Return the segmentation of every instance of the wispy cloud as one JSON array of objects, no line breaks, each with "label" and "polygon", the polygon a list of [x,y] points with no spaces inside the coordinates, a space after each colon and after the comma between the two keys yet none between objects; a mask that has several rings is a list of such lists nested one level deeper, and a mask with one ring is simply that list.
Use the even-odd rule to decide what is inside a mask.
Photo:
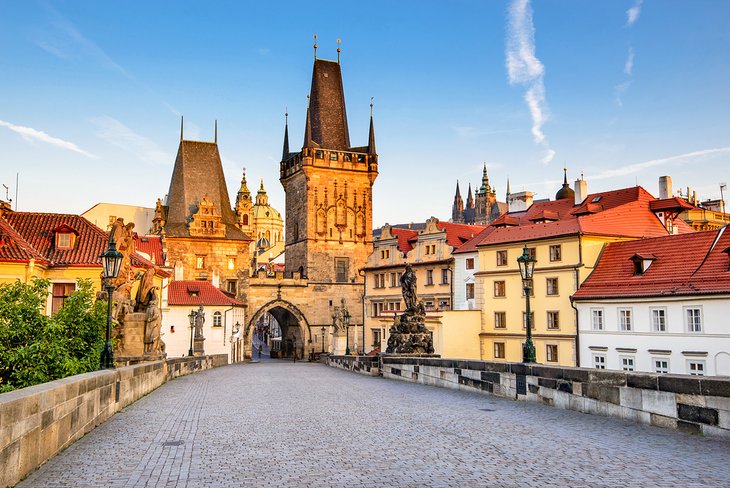
[{"label": "wispy cloud", "polygon": [[529,0],[513,0],[508,11],[508,17],[506,51],[506,62],[509,84],[517,84],[527,87],[524,99],[530,111],[532,122],[531,130],[535,143],[543,146],[545,152],[541,162],[547,165],[553,158],[556,152],[551,149],[548,141],[543,131],[543,126],[549,118],[549,112],[547,106],[543,79],[545,70],[543,65],[535,54],[535,32]]},{"label": "wispy cloud", "polygon": [[141,161],[154,164],[169,165],[172,161],[172,156],[161,149],[152,141],[137,133],[116,119],[112,117],[104,115],[90,120],[97,127],[96,136],[110,144],[120,148],[140,159]]},{"label": "wispy cloud", "polygon": [[631,85],[631,80],[629,80],[618,84],[614,86],[615,97],[615,101],[618,106],[621,107],[623,106],[623,96],[628,90]]},{"label": "wispy cloud", "polygon": [[644,0],[635,0],[634,5],[626,11],[627,19],[626,25],[631,26],[637,21],[641,12],[641,7]]},{"label": "wispy cloud", "polygon": [[634,51],[632,47],[629,47],[628,52],[627,59],[624,66],[624,73],[630,76],[632,74],[634,62]]},{"label": "wispy cloud", "polygon": [[42,131],[30,127],[20,126],[4,121],[0,120],[0,127],[4,127],[20,135],[25,140],[30,142],[39,141],[61,148],[76,152],[92,159],[98,159],[98,157],[82,149],[74,143],[58,138],[52,136]]},{"label": "wispy cloud", "polygon": [[133,81],[134,77],[123,67],[119,64],[100,47],[90,39],[83,35],[73,23],[52,7],[47,4],[46,8],[50,11],[53,18],[52,24],[56,27],[56,35],[62,36],[63,40],[55,39],[52,40],[50,34],[46,34],[48,37],[44,39],[37,39],[35,42],[37,46],[49,53],[61,59],[67,60],[82,55],[90,56],[106,69],[117,73]]},{"label": "wispy cloud", "polygon": [[588,176],[587,179],[594,180],[598,180],[624,176],[637,173],[648,168],[665,165],[682,166],[698,164],[705,159],[720,155],[730,154],[730,147],[722,147],[720,148],[705,149],[677,155],[630,164],[622,167],[606,170],[594,175]]}]

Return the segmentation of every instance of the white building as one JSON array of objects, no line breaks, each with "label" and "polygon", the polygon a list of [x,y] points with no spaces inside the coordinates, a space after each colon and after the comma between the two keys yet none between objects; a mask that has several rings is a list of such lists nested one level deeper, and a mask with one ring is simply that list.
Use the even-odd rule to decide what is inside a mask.
[{"label": "white building", "polygon": [[608,244],[593,272],[572,298],[578,313],[580,366],[622,370],[699,375],[730,375],[730,322],[727,315],[730,309],[730,232],[725,232],[727,226],[719,230]]},{"label": "white building", "polygon": [[472,310],[476,309],[475,302],[477,282],[474,275],[478,270],[478,254],[477,245],[495,228],[490,226],[486,228],[476,236],[464,244],[459,248],[453,251],[454,265],[453,290],[454,310]]},{"label": "white building", "polygon": [[203,329],[205,355],[220,354],[227,354],[231,363],[237,357],[242,358],[241,352],[246,332],[245,304],[228,296],[209,282],[196,280],[197,281],[174,281],[168,286],[166,304],[163,297],[163,318],[161,338],[165,343],[168,358],[187,356],[191,348],[191,329],[189,316],[192,311],[198,311],[202,304],[205,319]]}]

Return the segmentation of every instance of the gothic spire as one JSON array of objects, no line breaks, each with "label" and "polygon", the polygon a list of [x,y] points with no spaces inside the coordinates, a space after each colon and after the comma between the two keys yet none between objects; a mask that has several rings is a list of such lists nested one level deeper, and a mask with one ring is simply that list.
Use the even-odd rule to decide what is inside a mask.
[{"label": "gothic spire", "polygon": [[376,154],[375,139],[374,131],[373,114],[373,97],[371,97],[370,110],[370,124],[369,131],[368,150],[368,154]]},{"label": "gothic spire", "polygon": [[288,111],[285,111],[285,132],[284,136],[283,149],[282,160],[284,160],[288,159],[289,152],[289,148],[288,125]]},{"label": "gothic spire", "polygon": [[506,193],[506,201],[509,201],[509,197],[511,193],[510,190],[510,181],[508,176],[507,180]]},{"label": "gothic spire", "polygon": [[303,147],[313,147],[312,140],[312,128],[310,110],[310,98],[308,95],[308,101],[306,117],[306,121]]}]

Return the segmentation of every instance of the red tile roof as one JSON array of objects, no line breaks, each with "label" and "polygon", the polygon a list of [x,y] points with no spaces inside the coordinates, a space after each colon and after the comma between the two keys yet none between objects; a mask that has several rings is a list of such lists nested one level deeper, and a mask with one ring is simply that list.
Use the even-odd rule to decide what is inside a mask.
[{"label": "red tile roof", "polygon": [[458,253],[477,252],[477,245],[483,240],[492,232],[497,228],[493,226],[488,226],[483,228],[481,232],[457,249],[453,251],[454,254]]},{"label": "red tile roof", "polygon": [[[657,297],[730,293],[730,257],[726,251],[730,244],[730,232],[726,226],[718,230],[607,244],[595,269],[573,296],[577,300],[584,300],[606,298]],[[633,259],[637,255],[648,259],[655,258],[643,274],[635,275]]]},{"label": "red tile roof", "polygon": [[[527,211],[506,215],[491,224],[498,228],[481,239],[478,245],[485,245],[517,242],[556,237],[583,234],[643,238],[667,236],[667,230],[650,207],[651,202],[658,201],[640,186],[592,194],[588,196],[580,206],[575,207],[572,199],[564,199],[534,203]],[[692,228],[680,219],[675,219],[675,226],[680,233],[692,232]],[[557,216],[558,220],[544,221],[545,217],[552,218]],[[505,225],[509,219],[516,225]]]},{"label": "red tile roof", "polygon": [[[26,212],[5,212],[0,219],[0,233],[7,236],[4,245],[0,246],[0,261],[27,261],[33,258],[50,266],[67,266],[102,267],[101,254],[107,250],[109,237],[107,233],[81,216],[69,214]],[[73,249],[55,249],[55,235],[58,231],[75,233],[77,237]],[[132,265],[136,267],[149,268],[155,265],[140,255],[135,253],[131,258]],[[168,275],[160,269],[159,274]]]},{"label": "red tile roof", "polygon": [[417,241],[418,232],[414,230],[391,227],[391,234],[398,238],[398,249],[404,254],[408,252],[413,249],[413,245],[411,243]]},{"label": "red tile roof", "polygon": [[159,236],[135,236],[135,240],[136,250],[144,253],[150,257],[150,260],[158,266],[164,266],[165,262],[165,258],[162,245],[162,238]]},{"label": "red tile roof", "polygon": [[446,222],[439,221],[437,225],[439,229],[446,230],[447,243],[456,249],[460,248],[465,243],[477,235],[484,230],[485,226],[480,226],[463,224]]},{"label": "red tile roof", "polygon": [[242,302],[230,297],[207,281],[197,280],[183,280],[171,282],[168,287],[168,304],[172,306],[177,305],[192,305],[197,306],[201,305],[208,306],[216,305],[227,306],[238,306],[242,307],[247,305]]}]

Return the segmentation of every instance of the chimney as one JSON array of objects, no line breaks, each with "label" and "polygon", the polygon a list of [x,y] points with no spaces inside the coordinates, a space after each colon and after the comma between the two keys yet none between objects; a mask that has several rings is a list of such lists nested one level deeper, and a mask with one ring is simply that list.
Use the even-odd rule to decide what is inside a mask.
[{"label": "chimney", "polygon": [[528,191],[516,193],[511,193],[508,198],[508,212],[518,212],[525,211],[530,208],[533,202],[533,193]]},{"label": "chimney", "polygon": [[661,176],[659,179],[659,199],[665,199],[673,197],[672,181],[671,176]]},{"label": "chimney", "polygon": [[575,205],[582,205],[583,201],[587,196],[587,183],[584,179],[580,178],[575,181],[574,185],[575,199],[574,201]]}]

